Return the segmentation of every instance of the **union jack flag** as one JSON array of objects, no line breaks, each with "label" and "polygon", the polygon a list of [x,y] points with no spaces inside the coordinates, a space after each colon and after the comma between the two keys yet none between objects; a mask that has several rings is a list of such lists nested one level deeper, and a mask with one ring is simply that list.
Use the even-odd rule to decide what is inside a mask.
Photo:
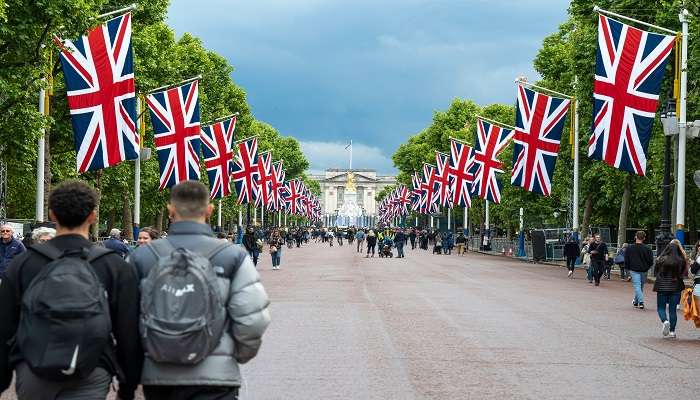
[{"label": "union jack flag", "polygon": [[421,178],[416,171],[412,176],[411,207],[411,211],[420,211],[423,200],[423,192],[421,186]]},{"label": "union jack flag", "polygon": [[451,179],[451,186],[452,200],[453,204],[463,207],[471,207],[470,186],[474,179],[473,175],[470,171],[473,160],[473,152],[471,147],[467,144],[451,137],[450,149],[451,151],[450,157],[449,172]]},{"label": "union jack flag", "polygon": [[411,193],[405,185],[399,185],[395,191],[397,200],[398,212],[399,216],[403,216],[408,215],[409,211],[409,206],[411,203]]},{"label": "union jack flag", "polygon": [[560,141],[569,106],[571,100],[552,97],[535,91],[518,84],[518,95],[516,105],[516,128],[514,136],[513,166],[511,180],[513,185],[522,187],[528,191],[541,194],[547,197],[551,195],[552,180],[555,166],[560,146]]},{"label": "union jack flag", "polygon": [[450,156],[447,154],[435,151],[436,159],[436,168],[435,172],[437,188],[437,193],[436,200],[438,205],[446,207],[452,207],[452,198],[450,190],[451,184],[449,170],[450,160]]},{"label": "union jack flag", "polygon": [[66,40],[64,44],[58,37],[53,39],[61,50],[60,58],[66,84],[68,105],[70,110],[74,136],[74,144],[77,155],[77,170],[81,173],[91,170],[97,170],[116,165],[125,160],[137,159],[139,150],[139,136],[135,127],[136,111],[131,34],[131,13],[126,13],[90,30],[87,35],[74,41]]},{"label": "union jack flag", "polygon": [[154,139],[160,164],[160,190],[186,180],[199,180],[200,176],[199,154],[200,150],[200,115],[198,93],[198,81],[194,81],[184,85],[148,95],[146,101],[149,107],[154,133]]},{"label": "union jack flag", "polygon": [[284,192],[284,182],[286,173],[283,167],[283,161],[282,160],[272,164],[272,171],[270,183],[270,203],[268,203],[268,208],[273,211],[279,211],[284,209],[284,202],[283,198]]},{"label": "union jack flag", "polygon": [[258,154],[258,173],[256,179],[255,187],[257,191],[255,202],[255,207],[267,206],[271,199],[270,193],[271,193],[270,187],[272,172],[272,162],[271,164],[272,154],[269,150]]},{"label": "union jack flag", "polygon": [[437,198],[436,194],[438,190],[437,188],[436,167],[425,162],[423,165],[423,179],[421,182],[421,186],[423,200],[421,204],[420,212],[424,214],[434,213],[438,211],[439,207],[437,203]]},{"label": "union jack flag", "polygon": [[659,98],[659,93],[668,57],[674,46],[675,37],[643,31],[600,14],[599,19],[594,90],[593,129],[588,145],[588,156],[593,159],[602,160],[610,166],[643,176],[645,173],[647,160],[646,155]]},{"label": "union jack flag", "polygon": [[301,183],[298,179],[294,179],[285,183],[285,195],[284,199],[285,203],[285,207],[289,214],[295,215],[298,214],[300,206],[299,206]]},{"label": "union jack flag", "polygon": [[474,179],[471,192],[477,194],[482,198],[497,204],[501,202],[501,197],[500,192],[501,184],[497,177],[496,173],[503,173],[503,163],[496,158],[505,149],[513,135],[513,131],[490,123],[478,118],[477,123],[477,141],[474,150],[474,159],[471,172],[473,173]]},{"label": "union jack flag", "polygon": [[256,137],[241,140],[237,143],[238,149],[234,164],[232,178],[234,181],[235,187],[238,194],[237,200],[237,204],[241,204],[256,203],[257,191],[256,184],[259,171],[258,166],[258,146]]},{"label": "union jack flag", "polygon": [[211,199],[227,197],[231,194],[230,181],[230,175],[233,170],[233,144],[235,140],[234,132],[236,124],[236,116],[201,128],[201,140],[203,144],[203,154],[209,182]]}]

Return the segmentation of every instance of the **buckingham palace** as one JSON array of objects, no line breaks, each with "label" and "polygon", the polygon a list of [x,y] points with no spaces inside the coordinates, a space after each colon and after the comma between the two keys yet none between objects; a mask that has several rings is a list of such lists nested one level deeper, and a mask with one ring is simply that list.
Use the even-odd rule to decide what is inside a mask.
[{"label": "buckingham palace", "polygon": [[328,225],[371,225],[376,219],[377,209],[376,194],[386,187],[396,184],[396,177],[391,175],[379,175],[375,169],[326,169],[323,174],[310,174],[309,178],[320,183],[320,199],[324,223]]}]

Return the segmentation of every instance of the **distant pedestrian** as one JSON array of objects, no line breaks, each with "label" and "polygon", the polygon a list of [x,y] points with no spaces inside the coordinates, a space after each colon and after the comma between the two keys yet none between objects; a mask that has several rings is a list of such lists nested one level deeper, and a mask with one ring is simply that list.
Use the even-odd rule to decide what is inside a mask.
[{"label": "distant pedestrian", "polygon": [[113,228],[110,232],[109,238],[103,242],[104,247],[113,250],[118,254],[124,258],[129,255],[129,249],[124,243],[121,238],[121,232],[118,228]]},{"label": "distant pedestrian", "polygon": [[281,237],[278,228],[272,231],[270,238],[268,242],[270,252],[272,260],[272,270],[279,270],[281,261],[282,249],[284,245],[284,241]]},{"label": "distant pedestrian", "polygon": [[456,243],[457,251],[457,255],[462,255],[466,254],[466,238],[463,232],[460,232],[455,241]]},{"label": "distant pedestrian", "polygon": [[12,226],[8,225],[2,225],[0,228],[0,274],[2,274],[10,263],[14,257],[26,251],[26,249],[22,242],[13,236],[14,230]]},{"label": "distant pedestrian", "polygon": [[367,240],[367,253],[366,257],[370,257],[370,251],[373,258],[375,254],[375,249],[377,242],[377,237],[372,229],[368,232],[366,240]]},{"label": "distant pedestrian", "polygon": [[620,271],[620,280],[626,280],[627,278],[626,270],[624,261],[625,257],[625,253],[628,247],[628,243],[623,243],[622,247],[617,251],[613,260],[618,267]]},{"label": "distant pedestrian", "polygon": [[57,231],[53,228],[47,227],[39,227],[32,231],[31,237],[33,244],[37,244],[46,242],[50,240],[55,237]]},{"label": "distant pedestrian", "polygon": [[149,227],[145,227],[140,230],[138,235],[137,242],[138,246],[142,246],[147,244],[151,242],[152,240],[156,240],[160,238],[159,232],[153,228]]},{"label": "distant pedestrian", "polygon": [[643,243],[647,234],[643,231],[638,231],[635,235],[635,243],[627,247],[624,253],[624,264],[631,277],[634,292],[633,307],[643,309],[645,308],[644,301],[643,289],[647,279],[647,273],[654,263],[653,251]]},{"label": "distant pedestrian", "polygon": [[397,251],[397,258],[403,258],[405,257],[404,252],[404,246],[406,242],[406,236],[402,229],[398,229],[396,234],[394,238],[394,243],[396,247]]},{"label": "distant pedestrian", "polygon": [[591,262],[593,270],[593,277],[595,281],[595,286],[600,286],[600,281],[606,267],[606,263],[608,259],[608,249],[606,244],[602,240],[600,234],[595,234],[593,243],[590,243],[588,251],[591,255]]},{"label": "distant pedestrian", "polygon": [[364,230],[360,229],[359,228],[356,234],[355,233],[355,238],[357,241],[357,252],[359,253],[363,253],[364,251],[364,247],[365,235],[366,237]]},{"label": "distant pedestrian", "polygon": [[411,245],[411,249],[414,250],[415,250],[416,246],[416,240],[417,236],[416,229],[414,228],[412,228],[409,234],[409,237]]},{"label": "distant pedestrian", "polygon": [[568,278],[573,279],[576,262],[580,254],[580,250],[579,245],[576,239],[572,233],[567,242],[564,246],[564,254],[566,258],[566,263],[568,270]]},{"label": "distant pedestrian", "polygon": [[246,228],[246,232],[243,236],[242,243],[251,258],[253,262],[254,266],[257,266],[259,251],[256,238],[255,237],[253,229],[250,225]]},{"label": "distant pedestrian", "polygon": [[581,255],[583,264],[586,266],[587,276],[589,283],[593,283],[593,269],[591,263],[591,259],[589,251],[590,246],[593,242],[593,237],[588,236],[583,247],[582,246]]},{"label": "distant pedestrian", "polygon": [[685,288],[683,277],[683,273],[687,265],[687,260],[686,255],[679,241],[674,238],[664,249],[656,261],[654,271],[656,279],[653,289],[657,294],[657,312],[662,323],[663,328],[662,333],[664,337],[676,338],[675,330],[677,321],[677,307],[680,301],[681,293]]}]

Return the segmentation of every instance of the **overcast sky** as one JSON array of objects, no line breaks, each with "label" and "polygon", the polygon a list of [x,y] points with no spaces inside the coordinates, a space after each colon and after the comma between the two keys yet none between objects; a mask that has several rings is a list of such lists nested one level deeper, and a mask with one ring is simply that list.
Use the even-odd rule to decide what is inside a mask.
[{"label": "overcast sky", "polygon": [[283,134],[298,137],[313,170],[347,166],[348,158],[345,146],[351,138],[354,143],[354,168],[375,168],[384,173],[395,173],[390,157],[400,144],[429,124],[434,111],[446,109],[455,97],[468,98],[480,104],[512,103],[515,96],[514,78],[521,73],[535,80],[532,61],[545,36],[554,32],[565,19],[569,0],[450,0],[434,1],[412,0],[246,0],[172,0],[168,20],[179,36],[187,31],[201,38],[207,47],[225,56],[234,67],[233,80],[244,88],[255,117],[272,125]]}]

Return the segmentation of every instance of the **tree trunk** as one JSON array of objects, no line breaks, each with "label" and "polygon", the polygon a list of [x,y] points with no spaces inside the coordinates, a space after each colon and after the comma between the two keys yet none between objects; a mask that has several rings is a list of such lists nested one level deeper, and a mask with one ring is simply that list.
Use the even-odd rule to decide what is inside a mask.
[{"label": "tree trunk", "polygon": [[123,193],[123,199],[122,222],[122,238],[126,239],[130,241],[133,240],[133,225],[132,210],[130,200],[130,194],[128,189],[124,189],[122,193]]},{"label": "tree trunk", "polygon": [[671,217],[671,230],[673,233],[676,225],[677,195],[677,189],[678,185],[673,183],[677,181],[678,175],[678,165],[677,161],[678,155],[678,136],[674,136],[672,139],[672,163],[673,169],[671,178],[672,186]]},{"label": "tree trunk", "polygon": [[589,224],[593,208],[593,194],[592,190],[589,190],[586,199],[584,207],[584,212],[581,227],[581,236],[584,237],[588,235],[589,229]]},{"label": "tree trunk", "polygon": [[618,248],[622,247],[623,243],[625,243],[626,237],[627,220],[629,211],[631,194],[632,194],[632,175],[628,173],[624,179],[624,188],[621,205],[618,226],[617,244]]},{"label": "tree trunk", "polygon": [[161,207],[158,211],[156,218],[155,229],[160,232],[163,232],[163,225],[164,209],[162,208]]},{"label": "tree trunk", "polygon": [[116,216],[116,212],[114,209],[110,209],[107,213],[107,222],[106,229],[107,235],[115,226]]}]

